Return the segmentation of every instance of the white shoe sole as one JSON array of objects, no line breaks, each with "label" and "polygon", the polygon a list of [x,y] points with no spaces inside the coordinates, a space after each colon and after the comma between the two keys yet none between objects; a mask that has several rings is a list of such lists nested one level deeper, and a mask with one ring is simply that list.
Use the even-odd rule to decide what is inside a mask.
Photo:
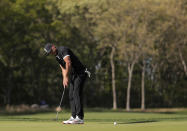
[{"label": "white shoe sole", "polygon": [[74,121],[70,124],[84,124],[84,122],[76,122]]},{"label": "white shoe sole", "polygon": [[64,124],[84,124],[84,122],[61,122]]},{"label": "white shoe sole", "polygon": [[64,121],[61,123],[66,124],[72,124],[72,122],[64,122]]}]

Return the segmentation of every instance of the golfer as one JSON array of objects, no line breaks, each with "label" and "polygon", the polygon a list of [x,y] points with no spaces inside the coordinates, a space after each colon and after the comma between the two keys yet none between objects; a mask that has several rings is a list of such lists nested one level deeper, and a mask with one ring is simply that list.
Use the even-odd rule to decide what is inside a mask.
[{"label": "golfer", "polygon": [[63,121],[63,124],[83,124],[84,122],[83,100],[83,96],[82,92],[83,90],[83,86],[87,77],[88,73],[89,73],[85,67],[80,61],[73,53],[69,48],[63,46],[57,47],[53,44],[49,43],[45,45],[44,50],[47,56],[48,55],[50,54],[55,56],[59,64],[62,71],[63,80],[63,84],[64,88],[68,87],[69,84],[69,96],[71,111],[72,113],[70,119]]}]

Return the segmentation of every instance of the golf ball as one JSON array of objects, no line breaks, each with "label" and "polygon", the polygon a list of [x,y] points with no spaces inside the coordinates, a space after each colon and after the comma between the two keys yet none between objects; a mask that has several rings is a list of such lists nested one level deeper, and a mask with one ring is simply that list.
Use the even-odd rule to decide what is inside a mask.
[{"label": "golf ball", "polygon": [[114,122],[114,125],[117,125],[117,122]]}]

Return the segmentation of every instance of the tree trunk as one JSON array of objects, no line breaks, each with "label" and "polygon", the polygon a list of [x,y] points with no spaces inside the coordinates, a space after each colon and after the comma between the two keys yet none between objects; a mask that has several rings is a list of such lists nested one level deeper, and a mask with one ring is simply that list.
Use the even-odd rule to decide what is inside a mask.
[{"label": "tree trunk", "polygon": [[135,63],[133,61],[132,66],[129,62],[128,67],[128,82],[127,95],[126,108],[127,111],[130,111],[130,97],[131,85],[132,77],[133,73],[132,75],[134,66]]},{"label": "tree trunk", "polygon": [[146,66],[145,68],[146,64],[144,59],[143,61],[142,73],[142,77],[141,88],[141,110],[144,111],[145,109],[145,70]]},{"label": "tree trunk", "polygon": [[12,82],[12,77],[10,72],[8,79],[9,78],[8,80],[11,82],[8,82],[8,88],[6,90],[6,105],[10,105],[11,101],[10,97],[11,98]]},{"label": "tree trunk", "polygon": [[179,49],[179,55],[184,69],[185,74],[187,77],[187,67],[184,59],[180,48]]},{"label": "tree trunk", "polygon": [[112,49],[110,57],[110,62],[112,70],[112,84],[113,98],[113,109],[117,109],[117,105],[116,92],[115,78],[115,66],[114,61],[115,47],[112,47]]}]

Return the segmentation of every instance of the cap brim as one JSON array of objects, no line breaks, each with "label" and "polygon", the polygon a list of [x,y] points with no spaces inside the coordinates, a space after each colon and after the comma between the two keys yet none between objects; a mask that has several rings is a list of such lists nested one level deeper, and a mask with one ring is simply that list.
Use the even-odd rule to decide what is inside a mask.
[{"label": "cap brim", "polygon": [[44,55],[47,56],[50,54],[46,52],[45,53],[44,51]]},{"label": "cap brim", "polygon": [[44,55],[47,56],[50,54],[51,50],[51,49],[47,51],[44,47]]}]

